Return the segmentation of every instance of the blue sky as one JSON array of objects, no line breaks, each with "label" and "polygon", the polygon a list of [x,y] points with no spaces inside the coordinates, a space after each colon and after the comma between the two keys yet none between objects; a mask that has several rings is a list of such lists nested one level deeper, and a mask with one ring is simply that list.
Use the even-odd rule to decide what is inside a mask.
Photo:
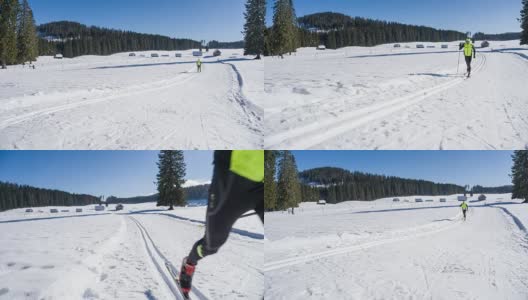
[{"label": "blue sky", "polygon": [[[517,32],[521,31],[520,24],[516,19],[520,17],[521,0],[293,0],[298,16],[319,12],[328,11],[340,12],[352,16],[366,17],[409,24],[430,26],[436,28],[457,30],[463,32],[469,31],[473,33],[479,31],[490,33]],[[272,14],[273,1],[268,0],[268,23]]]},{"label": "blue sky", "polygon": [[[124,197],[148,195],[156,193],[157,156],[159,152],[151,151],[0,151],[0,181],[4,181],[46,188],[51,188],[76,193],[84,193],[98,196],[102,195]],[[213,153],[209,151],[184,151],[187,168],[187,180],[211,181]]]},{"label": "blue sky", "polygon": [[212,0],[158,0],[154,1],[136,0],[29,0],[38,24],[63,20],[74,21],[86,24],[118,29],[124,29],[138,32],[160,34],[173,37],[190,38],[197,40],[204,40],[237,41],[243,38],[241,33],[244,23],[245,0],[224,0],[220,1]]},{"label": "blue sky", "polygon": [[468,185],[498,186],[511,184],[510,174],[512,163],[511,157],[514,152],[508,151],[293,151],[300,171],[312,168],[330,166],[355,171],[359,171],[377,174],[391,175],[406,178],[430,180],[441,183],[452,183],[462,185]]}]

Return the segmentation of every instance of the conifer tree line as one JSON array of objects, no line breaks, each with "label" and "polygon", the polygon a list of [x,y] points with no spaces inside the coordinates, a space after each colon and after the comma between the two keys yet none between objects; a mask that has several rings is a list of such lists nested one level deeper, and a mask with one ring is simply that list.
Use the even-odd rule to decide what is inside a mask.
[{"label": "conifer tree line", "polygon": [[20,2],[17,0],[0,0],[0,64],[1,68],[5,69],[7,65],[11,65],[15,64],[35,61],[38,55],[38,40],[33,13],[27,0]]},{"label": "conifer tree line", "polygon": [[357,17],[351,17],[343,14],[328,12],[318,13],[296,18],[293,0],[275,0],[273,23],[272,27],[265,30],[265,55],[282,55],[293,52],[299,47],[315,47],[322,44],[331,49],[335,49],[348,46],[373,46],[381,44],[422,41],[427,42],[446,42],[466,39],[466,34],[450,30],[440,30],[424,26],[407,25],[394,22],[389,22]]},{"label": "conifer tree line", "polygon": [[521,33],[521,45],[525,45],[528,44],[528,0],[522,0],[522,5],[521,16],[519,20],[521,23],[522,32]]},{"label": "conifer tree line", "polygon": [[265,151],[264,205],[267,212],[291,208],[292,214],[300,202],[313,202],[323,199],[330,203],[336,203],[353,200],[359,200],[368,201],[388,197],[393,197],[419,195],[444,195],[464,193],[466,188],[458,185],[450,184],[440,184],[423,180],[406,179],[397,177],[371,174],[359,172],[352,172],[339,168],[325,167],[298,172],[294,154],[290,151]]},{"label": "conifer tree line", "polygon": [[521,151],[515,151],[513,155],[513,159],[512,174],[511,174],[513,186],[512,197],[514,199],[525,199],[524,203],[528,203],[528,150],[523,150]]},{"label": "conifer tree line", "polygon": [[512,185],[501,186],[497,187],[485,187],[478,185],[471,187],[471,192],[477,194],[475,193],[490,194],[499,194],[512,193],[513,189]]},{"label": "conifer tree line", "polygon": [[0,211],[2,211],[19,208],[54,206],[81,206],[99,203],[100,198],[90,195],[86,195],[74,194],[62,191],[49,189],[38,188],[29,186],[3,182],[0,182]]},{"label": "conifer tree line", "polygon": [[497,34],[487,34],[480,32],[473,34],[473,40],[477,41],[477,40],[481,41],[485,40],[490,41],[502,41],[517,40],[521,38],[521,33],[519,32],[513,32]]},{"label": "conifer tree line", "polygon": [[173,210],[175,206],[186,206],[186,201],[184,195],[184,190],[183,186],[185,183],[186,168],[183,151],[179,150],[167,150],[165,151],[161,151],[158,156],[159,161],[157,163],[159,170],[157,177],[157,181],[158,199],[157,206],[169,206],[169,210]]},{"label": "conifer tree line", "polygon": [[303,171],[299,175],[301,181],[308,186],[303,190],[306,194],[303,201],[316,201],[319,199],[323,199],[330,203],[338,203],[343,201],[356,200],[361,200],[368,201],[388,197],[394,197],[418,195],[429,195],[431,196],[464,193],[465,189],[464,187],[452,184],[440,184],[423,180],[406,179],[397,177],[372,174],[360,172],[352,172],[338,168],[325,167]]},{"label": "conifer tree line", "polygon": [[37,28],[40,36],[42,37],[39,44],[39,49],[40,55],[53,55],[59,53],[69,58],[85,55],[109,55],[122,52],[137,51],[162,50],[166,51],[196,49],[202,47],[202,42],[196,41],[189,39],[175,39],[160,35],[146,34],[103,28],[95,26],[88,26],[75,22],[60,21],[41,25]]}]

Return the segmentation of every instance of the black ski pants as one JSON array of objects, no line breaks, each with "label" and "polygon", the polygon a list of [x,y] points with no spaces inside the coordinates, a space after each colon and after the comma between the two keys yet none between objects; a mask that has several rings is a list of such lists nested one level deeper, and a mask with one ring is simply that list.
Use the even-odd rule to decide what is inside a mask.
[{"label": "black ski pants", "polygon": [[471,72],[471,66],[472,60],[472,56],[465,56],[465,59],[467,67],[467,73],[470,74]]},{"label": "black ski pants", "polygon": [[234,173],[229,170],[231,151],[216,151],[212,183],[209,191],[205,233],[204,237],[195,243],[187,261],[192,264],[196,264],[201,259],[209,255],[215,254],[227,240],[234,224],[238,219],[246,213],[255,210],[264,224],[264,184],[249,180]]}]

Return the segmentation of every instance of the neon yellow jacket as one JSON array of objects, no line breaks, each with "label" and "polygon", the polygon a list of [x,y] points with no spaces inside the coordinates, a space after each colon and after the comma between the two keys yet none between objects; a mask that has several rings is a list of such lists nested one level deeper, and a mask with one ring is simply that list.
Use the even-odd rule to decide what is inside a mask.
[{"label": "neon yellow jacket", "polygon": [[470,57],[473,56],[474,50],[474,45],[470,42],[466,41],[466,43],[464,45],[464,54],[466,57]]},{"label": "neon yellow jacket", "polygon": [[467,202],[466,204],[465,202],[460,205],[460,206],[463,210],[467,210],[468,208]]},{"label": "neon yellow jacket", "polygon": [[230,167],[230,171],[236,174],[255,182],[264,182],[264,150],[251,150],[247,151],[239,150],[233,150],[231,156]]}]

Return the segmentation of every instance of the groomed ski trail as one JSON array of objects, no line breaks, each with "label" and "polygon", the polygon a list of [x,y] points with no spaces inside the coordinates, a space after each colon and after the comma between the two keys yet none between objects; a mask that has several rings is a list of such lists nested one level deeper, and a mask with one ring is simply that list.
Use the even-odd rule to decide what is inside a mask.
[{"label": "groomed ski trail", "polygon": [[[402,97],[397,98],[390,101],[374,105],[346,113],[336,118],[331,118],[323,120],[301,127],[296,128],[271,136],[266,137],[265,142],[266,149],[278,149],[289,148],[310,149],[325,142],[368,123],[387,117],[413,105],[415,105],[439,93],[452,88],[469,79],[465,77],[457,77],[441,84],[414,92]],[[485,68],[487,58],[485,54],[481,54],[478,66],[474,68],[473,73],[477,73]]]},{"label": "groomed ski trail", "polygon": [[[115,87],[58,93],[51,95],[37,95],[8,99],[8,103],[0,113],[0,145],[7,149],[86,149],[99,150],[114,149],[145,150],[165,148],[206,149],[230,149],[234,147],[241,149],[263,148],[262,121],[264,114],[243,95],[243,86],[242,77],[235,65],[206,60],[204,64],[204,72],[197,74],[194,67],[178,73],[169,79],[131,86]],[[94,77],[102,71],[111,72],[112,68],[132,68],[133,72],[139,72],[131,66],[111,66],[108,71],[97,68],[90,68],[82,72],[94,72]],[[163,72],[168,72],[177,67],[166,66]],[[154,66],[146,65],[150,72],[155,72]],[[44,101],[36,101],[40,97]]]},{"label": "groomed ski trail", "polygon": [[366,250],[370,248],[398,242],[406,241],[418,238],[431,235],[451,229],[463,222],[462,218],[462,214],[459,214],[449,220],[445,225],[436,227],[427,228],[434,224],[429,224],[422,226],[401,231],[397,233],[402,236],[383,238],[379,240],[362,242],[357,245],[339,248],[335,249],[307,255],[294,257],[278,261],[268,262],[264,267],[264,271],[267,272],[300,264],[306,263],[328,257],[349,253]]},{"label": "groomed ski trail", "polygon": [[[140,231],[146,249],[153,264],[156,268],[158,270],[159,274],[164,281],[167,287],[171,292],[176,300],[185,300],[185,299],[174,282],[168,271],[165,266],[168,262],[172,267],[172,263],[163,255],[154,242],[150,236],[148,232],[143,226],[135,217],[129,216],[129,217],[137,226]],[[190,298],[193,299],[207,300],[208,298],[201,293],[197,287],[193,286],[191,293]]]}]

